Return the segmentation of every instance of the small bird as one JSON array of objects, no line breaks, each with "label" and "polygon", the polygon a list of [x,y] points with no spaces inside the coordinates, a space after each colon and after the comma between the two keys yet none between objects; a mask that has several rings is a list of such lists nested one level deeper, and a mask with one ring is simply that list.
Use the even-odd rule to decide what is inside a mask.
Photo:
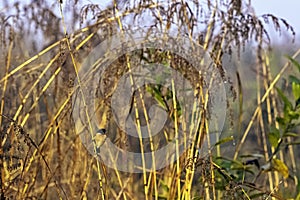
[{"label": "small bird", "polygon": [[99,153],[100,151],[100,147],[102,146],[106,139],[107,138],[106,131],[106,130],[102,128],[98,130],[97,129],[96,135],[92,138],[92,142],[93,141],[97,152],[95,153]]}]

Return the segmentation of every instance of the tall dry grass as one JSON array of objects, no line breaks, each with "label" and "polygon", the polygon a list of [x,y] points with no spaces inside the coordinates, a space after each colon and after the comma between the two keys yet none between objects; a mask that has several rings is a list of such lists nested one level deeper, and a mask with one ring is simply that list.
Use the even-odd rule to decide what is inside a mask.
[{"label": "tall dry grass", "polygon": [[[276,136],[277,142],[273,143],[272,130],[286,131],[276,119],[283,116],[284,111],[275,86],[284,76],[290,65],[288,60],[277,74],[271,73],[273,65],[268,49],[270,40],[268,33],[264,27],[268,24],[273,25],[279,32],[283,26],[294,35],[293,28],[284,20],[270,14],[258,16],[251,12],[250,1],[207,1],[203,3],[196,1],[113,1],[107,8],[78,1],[33,1],[29,3],[3,1],[0,17],[1,45],[0,77],[1,93],[0,122],[1,126],[0,161],[1,176],[0,185],[1,199],[190,199],[276,199],[299,198],[298,176],[299,178],[297,143],[290,145],[298,135]],[[80,136],[76,131],[73,116],[72,99],[77,91],[74,84],[83,61],[96,46],[114,34],[137,27],[146,18],[149,23],[149,31],[152,26],[164,31],[176,27],[189,38],[208,51],[215,67],[226,84],[227,98],[227,116],[224,131],[216,144],[212,144],[205,156],[200,157],[198,153],[202,146],[203,137],[209,135],[209,108],[192,112],[200,118],[193,130],[189,130],[193,139],[182,155],[176,155],[179,159],[162,169],[149,171],[142,167],[142,173],[138,174],[119,171],[117,168],[110,168],[90,154],[82,143]],[[140,64],[143,54],[150,55],[143,63],[167,63],[191,82],[196,96],[201,100],[202,106],[209,105],[207,96],[203,88],[205,83],[197,70],[192,68],[187,60],[171,52],[148,48],[145,52],[135,51],[131,54],[121,56],[102,73],[103,89],[98,98],[100,119],[105,116],[109,139],[118,147],[132,152],[153,151],[175,139],[178,148],[180,141],[176,140],[179,125],[184,125],[180,118],[181,108],[177,105],[175,89],[158,88],[151,86],[140,88],[133,98],[131,117],[140,119],[136,127],[149,126],[147,105],[164,99],[163,103],[168,114],[169,123],[158,137],[150,136],[148,140],[130,137],[123,131],[118,128],[109,107],[114,90],[121,77]],[[251,83],[255,90],[256,102],[246,107],[244,84],[240,68],[229,74],[223,62],[224,56],[231,56],[236,52],[238,59],[250,45],[248,42],[253,42],[251,48],[255,48],[255,62],[256,82]],[[297,51],[293,57],[299,56]]]}]

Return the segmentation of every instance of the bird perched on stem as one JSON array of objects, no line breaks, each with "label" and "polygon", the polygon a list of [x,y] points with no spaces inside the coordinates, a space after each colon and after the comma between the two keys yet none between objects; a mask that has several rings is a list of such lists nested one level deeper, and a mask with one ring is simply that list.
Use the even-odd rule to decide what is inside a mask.
[{"label": "bird perched on stem", "polygon": [[92,139],[93,142],[96,150],[96,153],[99,153],[100,151],[100,147],[102,146],[106,139],[107,138],[106,131],[106,130],[102,128],[100,129],[96,132],[96,134]]}]

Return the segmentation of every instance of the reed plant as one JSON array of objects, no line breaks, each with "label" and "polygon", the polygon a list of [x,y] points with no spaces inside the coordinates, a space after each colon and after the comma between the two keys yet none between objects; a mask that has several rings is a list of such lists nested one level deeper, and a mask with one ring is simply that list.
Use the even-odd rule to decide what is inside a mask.
[{"label": "reed plant", "polygon": [[[198,1],[130,1],[114,0],[106,6],[78,1],[41,1],[27,3],[20,1],[3,1],[0,16],[0,53],[0,96],[0,199],[193,199],[300,199],[299,174],[299,146],[300,90],[298,50],[285,58],[283,67],[272,56],[271,41],[267,27],[272,26],[277,33],[286,30],[295,38],[295,32],[286,20],[270,14],[255,15],[250,1],[235,0],[231,1],[218,0]],[[97,46],[117,34],[142,29],[148,31],[159,30],[163,33],[178,32],[177,39],[186,38],[191,48],[195,45],[208,55],[210,62],[207,68],[199,54],[193,53],[183,56],[178,52],[160,48],[138,48],[126,53],[103,51],[109,61],[111,55],[118,56],[103,70],[97,61],[90,63],[91,68],[83,68],[84,62]],[[116,162],[109,166],[98,156],[92,153],[97,147],[92,142],[87,146],[76,126],[80,122],[84,130],[88,130],[87,141],[93,141],[92,120],[96,120],[99,127],[106,130],[107,140],[124,151],[142,154],[141,166],[125,166],[139,169],[139,173],[118,170]],[[156,73],[154,66],[167,67],[166,73],[173,70],[179,73],[189,82],[192,89],[186,93],[192,96],[191,111],[187,113],[181,101],[180,92],[176,85],[179,80],[171,80],[168,88],[160,84],[165,77],[155,76],[157,83],[149,83],[136,88],[133,73],[141,64]],[[123,77],[129,75],[132,94],[125,119],[131,118],[137,131],[137,137],[131,136],[121,128],[115,111],[111,109],[114,96]],[[224,128],[220,134],[211,133],[212,106],[215,99],[211,98],[218,86],[210,87],[211,74],[207,77],[209,67],[219,75],[218,83],[225,85],[226,98],[225,103],[226,115]],[[89,82],[89,76],[94,76],[93,69],[101,72],[95,94],[95,105],[84,105],[82,111],[84,118],[74,119],[74,97],[82,95]],[[154,162],[158,156],[155,152],[170,143],[175,145],[176,151],[164,160],[169,164],[156,170],[156,164],[147,167],[144,155],[149,152]],[[166,123],[157,135],[152,135],[154,116],[164,116],[161,111],[165,113]],[[250,81],[252,102],[245,97],[249,91],[245,86],[247,75],[242,73],[247,67],[255,69],[255,76]],[[249,49],[252,49],[253,66],[242,66],[238,64]],[[239,67],[227,66],[226,58],[234,59]],[[192,61],[199,61],[204,67],[199,70],[193,66]],[[148,138],[142,138],[142,127],[148,130]],[[88,106],[95,108],[95,113],[91,114],[86,110]],[[107,158],[117,156],[108,149]],[[153,111],[148,107],[154,104],[159,108]],[[103,58],[100,63],[107,64]],[[123,157],[124,163],[129,158]]]}]

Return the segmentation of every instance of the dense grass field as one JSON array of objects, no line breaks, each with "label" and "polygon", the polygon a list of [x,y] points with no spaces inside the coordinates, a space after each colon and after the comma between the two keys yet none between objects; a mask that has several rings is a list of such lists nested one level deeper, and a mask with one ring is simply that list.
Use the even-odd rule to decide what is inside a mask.
[{"label": "dense grass field", "polygon": [[[299,49],[293,28],[285,20],[269,14],[257,16],[252,12],[248,1],[172,1],[112,1],[107,6],[81,1],[42,1],[16,2],[3,1],[0,8],[0,96],[0,199],[210,199],[300,199],[299,174],[300,80]],[[275,31],[286,31],[290,37],[284,40],[289,46],[281,44],[273,45],[266,27],[273,27]]]}]

